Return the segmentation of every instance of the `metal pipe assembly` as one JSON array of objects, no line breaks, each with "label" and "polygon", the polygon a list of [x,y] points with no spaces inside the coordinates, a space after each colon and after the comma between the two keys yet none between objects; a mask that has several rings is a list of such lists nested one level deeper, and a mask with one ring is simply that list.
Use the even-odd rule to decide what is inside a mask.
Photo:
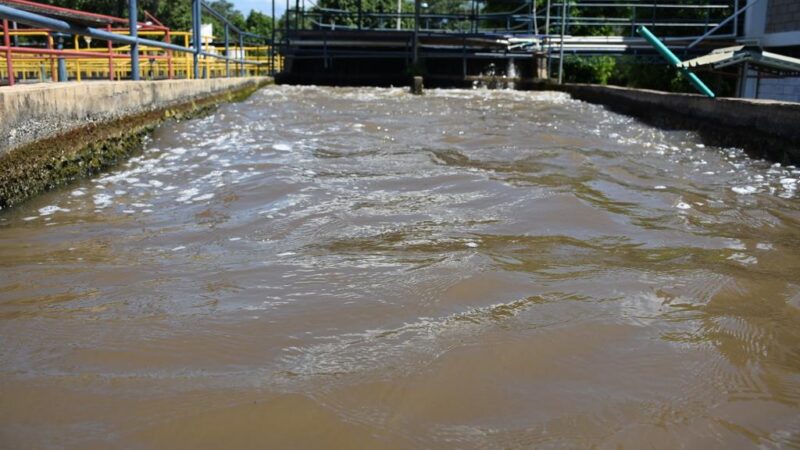
[{"label": "metal pipe assembly", "polygon": [[[129,0],[129,20],[130,36],[135,39],[138,37],[137,0]],[[130,56],[131,58],[131,78],[136,81],[140,80],[139,61],[139,47],[138,42],[134,42],[131,46]]]},{"label": "metal pipe assembly", "polygon": [[[131,80],[140,80],[140,48],[145,47],[155,48],[167,51],[167,56],[159,55],[148,55],[149,60],[169,59],[169,76],[172,77],[172,52],[189,53],[194,55],[193,78],[199,78],[200,57],[212,58],[226,61],[225,75],[230,77],[229,62],[235,62],[241,66],[240,75],[245,75],[245,65],[265,65],[270,63],[263,61],[250,61],[245,59],[244,40],[249,37],[262,39],[262,36],[245,32],[230,24],[225,17],[215,12],[211,15],[222,20],[224,24],[239,35],[239,44],[242,49],[241,54],[234,58],[227,52],[223,55],[203,50],[201,31],[202,8],[211,9],[200,0],[191,0],[193,18],[191,47],[187,41],[185,46],[173,44],[170,38],[169,29],[160,24],[156,26],[140,24],[137,19],[137,0],[129,0],[130,20],[110,17],[119,23],[125,22],[124,31],[130,34],[117,34],[124,29],[112,29],[110,24],[104,29],[75,25],[67,21],[0,4],[0,18],[5,25],[10,21],[32,27],[34,32],[49,33],[55,40],[56,48],[40,52],[32,48],[12,46],[6,41],[11,33],[4,29],[4,40],[0,42],[0,50],[5,53],[9,75],[9,85],[14,83],[12,61],[9,55],[13,53],[46,54],[58,57],[58,78],[66,82],[66,67],[64,57],[109,58],[109,78],[114,79],[113,60],[123,58],[130,58]],[[63,44],[63,36],[81,36],[108,41],[108,53],[101,54],[97,53],[66,50]],[[166,32],[165,41],[143,38],[139,37],[140,31],[151,31],[158,30]],[[112,43],[130,45],[130,55],[114,55]],[[21,0],[13,0],[21,4],[26,3]]]},{"label": "metal pipe assembly", "polygon": [[694,87],[699,91],[710,98],[715,98],[715,94],[698,76],[687,69],[681,66],[681,61],[675,54],[644,26],[637,27],[637,33],[645,39],[649,43],[672,65],[680,70],[683,75],[687,77]]}]

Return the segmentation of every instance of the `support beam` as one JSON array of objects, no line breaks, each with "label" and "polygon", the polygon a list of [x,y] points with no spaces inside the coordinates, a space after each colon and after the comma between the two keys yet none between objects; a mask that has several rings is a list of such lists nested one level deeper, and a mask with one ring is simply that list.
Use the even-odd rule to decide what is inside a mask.
[{"label": "support beam", "polygon": [[[245,51],[244,42],[244,38],[240,33],[239,38],[239,44],[241,55],[240,59],[243,61],[245,60]],[[240,66],[240,76],[245,76],[245,68],[246,68],[244,63],[243,62]]]},{"label": "support beam", "polygon": [[[225,23],[224,30],[225,55],[225,56],[230,57],[229,34],[229,26]],[[226,78],[230,78],[230,61],[226,59]]]},{"label": "support beam", "polygon": [[563,84],[563,73],[564,51],[564,37],[566,29],[567,0],[562,0],[561,27],[560,38],[559,65],[558,80],[558,84]]},{"label": "support beam", "polygon": [[192,27],[194,53],[193,58],[193,79],[200,79],[199,64],[199,60],[202,49],[201,26],[201,0],[192,0],[192,19],[193,29]]},{"label": "support beam", "polygon": [[[129,0],[129,36],[135,39],[138,37],[138,19],[137,0]],[[131,60],[131,79],[136,81],[140,80],[139,63],[139,46],[138,41],[131,44],[130,56]]]},{"label": "support beam", "polygon": [[15,84],[15,80],[13,67],[12,56],[10,48],[11,44],[9,29],[9,25],[8,20],[4,19],[2,22],[3,27],[4,39],[4,44],[6,48],[8,48],[5,55],[7,68],[9,86],[13,86]]}]

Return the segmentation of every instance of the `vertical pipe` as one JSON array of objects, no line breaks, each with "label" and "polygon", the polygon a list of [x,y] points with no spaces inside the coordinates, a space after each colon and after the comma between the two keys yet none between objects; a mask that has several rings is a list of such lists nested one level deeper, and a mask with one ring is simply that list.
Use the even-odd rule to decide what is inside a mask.
[{"label": "vertical pipe", "polygon": [[276,31],[275,8],[275,0],[271,0],[272,12],[272,23],[271,44],[270,48],[271,54],[271,61],[270,65],[271,67],[271,71],[273,74],[276,72],[275,59],[275,43]]},{"label": "vertical pipe", "polygon": [[[168,79],[174,79],[173,58],[173,54],[172,50],[167,50],[168,72]],[[165,36],[165,41],[171,44],[171,30],[167,29]]]},{"label": "vertical pipe", "polygon": [[[81,69],[80,62],[80,58],[76,58],[75,60],[76,74],[76,79],[78,82],[82,81]],[[74,38],[74,42],[75,50],[78,51],[80,50],[79,39],[81,38],[77,35],[75,35]]]},{"label": "vertical pipe", "polygon": [[562,0],[561,28],[560,39],[560,50],[559,67],[558,84],[563,84],[563,73],[564,51],[564,36],[566,28],[566,24],[567,4],[568,0]]},{"label": "vertical pipe", "polygon": [[360,30],[362,29],[362,0],[357,0],[357,29]]},{"label": "vertical pipe", "polygon": [[550,31],[550,16],[551,4],[551,0],[547,0],[546,12],[545,27],[545,35],[549,35]]},{"label": "vertical pipe", "polygon": [[[240,57],[240,59],[245,60],[245,56],[244,37],[240,33],[239,37]],[[245,64],[242,62],[240,65],[240,76],[245,76]]]},{"label": "vertical pipe", "polygon": [[7,67],[8,79],[9,86],[13,86],[15,82],[13,68],[12,56],[10,48],[11,41],[10,38],[10,33],[8,24],[8,20],[4,19],[2,22],[3,27],[4,39],[4,44],[7,48],[5,58],[6,56],[6,63]]},{"label": "vertical pipe", "polygon": [[[68,77],[65,60],[63,56],[59,54],[58,61],[58,82],[64,82],[68,81]],[[57,50],[63,50],[64,38],[65,34],[57,33]]]},{"label": "vertical pipe", "polygon": [[200,0],[192,0],[192,22],[193,26],[192,28],[194,53],[193,58],[193,79],[200,79],[199,66],[199,59],[201,51],[202,42],[201,41],[201,8],[200,10],[201,5]]},{"label": "vertical pipe", "polygon": [[[58,78],[56,68],[54,62],[54,58],[51,54],[50,58],[50,64],[51,80],[56,82]],[[54,43],[53,34],[48,33],[47,38],[47,43],[49,51],[54,49]]]},{"label": "vertical pipe", "polygon": [[299,26],[300,8],[299,0],[295,0],[295,30],[299,30]]},{"label": "vertical pipe", "polygon": [[[113,46],[113,41],[107,41],[107,46],[109,58],[109,80],[114,82],[114,69]],[[106,29],[110,34],[112,30],[110,23],[106,28]]]},{"label": "vertical pipe", "polygon": [[285,34],[284,39],[286,40],[287,46],[288,44],[290,25],[290,5],[289,0],[286,0],[286,9],[284,14],[285,28]]},{"label": "vertical pipe", "polygon": [[[138,37],[138,19],[137,0],[129,0],[129,22],[130,36],[134,38]],[[140,80],[139,65],[139,48],[138,43],[133,43],[130,50],[131,66],[131,76],[132,80]]]},{"label": "vertical pipe", "polygon": [[[226,23],[224,27],[224,34],[225,54],[226,58],[231,58],[230,57],[229,36],[229,25]],[[230,78],[230,60],[226,59],[225,64],[226,78]]]},{"label": "vertical pipe", "polygon": [[418,63],[418,58],[419,36],[418,38],[419,30],[420,11],[421,5],[421,0],[415,0],[414,21],[413,49],[413,64],[416,71]]},{"label": "vertical pipe", "polygon": [[397,0],[397,11],[396,28],[397,30],[401,30],[401,24],[402,4],[402,0]]}]

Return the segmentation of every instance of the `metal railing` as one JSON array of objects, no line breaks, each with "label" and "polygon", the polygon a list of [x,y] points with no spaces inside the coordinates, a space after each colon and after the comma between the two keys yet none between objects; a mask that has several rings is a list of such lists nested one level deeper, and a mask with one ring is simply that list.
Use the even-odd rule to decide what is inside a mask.
[{"label": "metal railing", "polygon": [[[148,14],[148,22],[142,23],[137,20],[136,0],[130,0],[130,20],[55,7],[22,0],[3,0],[15,6],[0,5],[3,38],[0,53],[0,76],[10,85],[17,80],[60,81],[106,78],[111,79],[203,78],[273,74],[280,69],[281,59],[277,55],[271,39],[241,30],[200,0],[193,0],[193,28],[191,32],[174,32]],[[223,24],[224,38],[221,42],[212,36],[201,36],[201,22],[203,9]],[[85,26],[30,11],[46,11],[57,17],[79,17],[106,24],[105,29]],[[104,46],[92,45],[94,41],[106,41]],[[230,39],[231,32],[238,38],[232,45]],[[80,36],[84,39],[85,48],[81,48]],[[33,28],[19,28],[20,24]]]},{"label": "metal railing", "polygon": [[565,1],[547,0],[509,1],[506,11],[486,11],[483,0],[473,0],[462,3],[457,11],[437,6],[437,0],[424,1],[418,16],[407,3],[401,3],[397,11],[364,11],[359,0],[354,10],[348,10],[314,7],[306,10],[298,4],[292,9],[288,1],[283,33],[287,36],[296,30],[321,29],[378,30],[414,31],[415,17],[419,17],[419,31],[433,33],[480,33],[536,35],[559,35],[562,22],[567,33],[579,30],[574,34],[589,34],[590,30],[603,27],[614,31],[616,35],[636,36],[635,29],[642,25],[679,30],[682,37],[698,37],[715,28],[724,32],[719,36],[732,37],[738,33],[738,21],[722,22],[741,11],[740,0],[585,0]]}]

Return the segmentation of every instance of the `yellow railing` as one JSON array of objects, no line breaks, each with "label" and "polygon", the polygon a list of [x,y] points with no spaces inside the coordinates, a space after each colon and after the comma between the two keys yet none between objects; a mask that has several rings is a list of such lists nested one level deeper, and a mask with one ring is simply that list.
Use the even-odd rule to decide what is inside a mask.
[{"label": "yellow railing", "polygon": [[[129,79],[131,74],[130,46],[111,46],[111,54],[116,55],[112,59],[105,41],[88,41],[76,35],[69,44],[64,41],[63,50],[97,54],[98,57],[63,55],[68,78],[75,81],[107,79]],[[212,57],[200,57],[199,74],[201,78],[226,77],[226,67],[231,76],[257,76],[281,71],[284,59],[275,54],[275,66],[273,71],[269,46],[245,46],[242,50],[236,45],[229,45],[233,58],[246,60],[254,64],[239,64]],[[170,78],[193,79],[193,54],[169,51],[140,45],[140,79],[161,79]],[[20,81],[51,81],[57,78],[57,63],[59,56],[12,52],[12,62],[15,78]],[[17,37],[52,49],[56,48],[54,40],[47,31],[15,30],[8,32],[11,38]],[[190,32],[169,32],[169,42],[189,48],[192,40]],[[203,50],[208,53],[223,55],[225,51],[224,46],[212,45],[211,38],[203,37]],[[152,39],[167,40],[167,31],[141,30],[138,35]],[[6,52],[0,52],[0,79],[8,79]],[[3,36],[0,28],[0,43]]]}]

